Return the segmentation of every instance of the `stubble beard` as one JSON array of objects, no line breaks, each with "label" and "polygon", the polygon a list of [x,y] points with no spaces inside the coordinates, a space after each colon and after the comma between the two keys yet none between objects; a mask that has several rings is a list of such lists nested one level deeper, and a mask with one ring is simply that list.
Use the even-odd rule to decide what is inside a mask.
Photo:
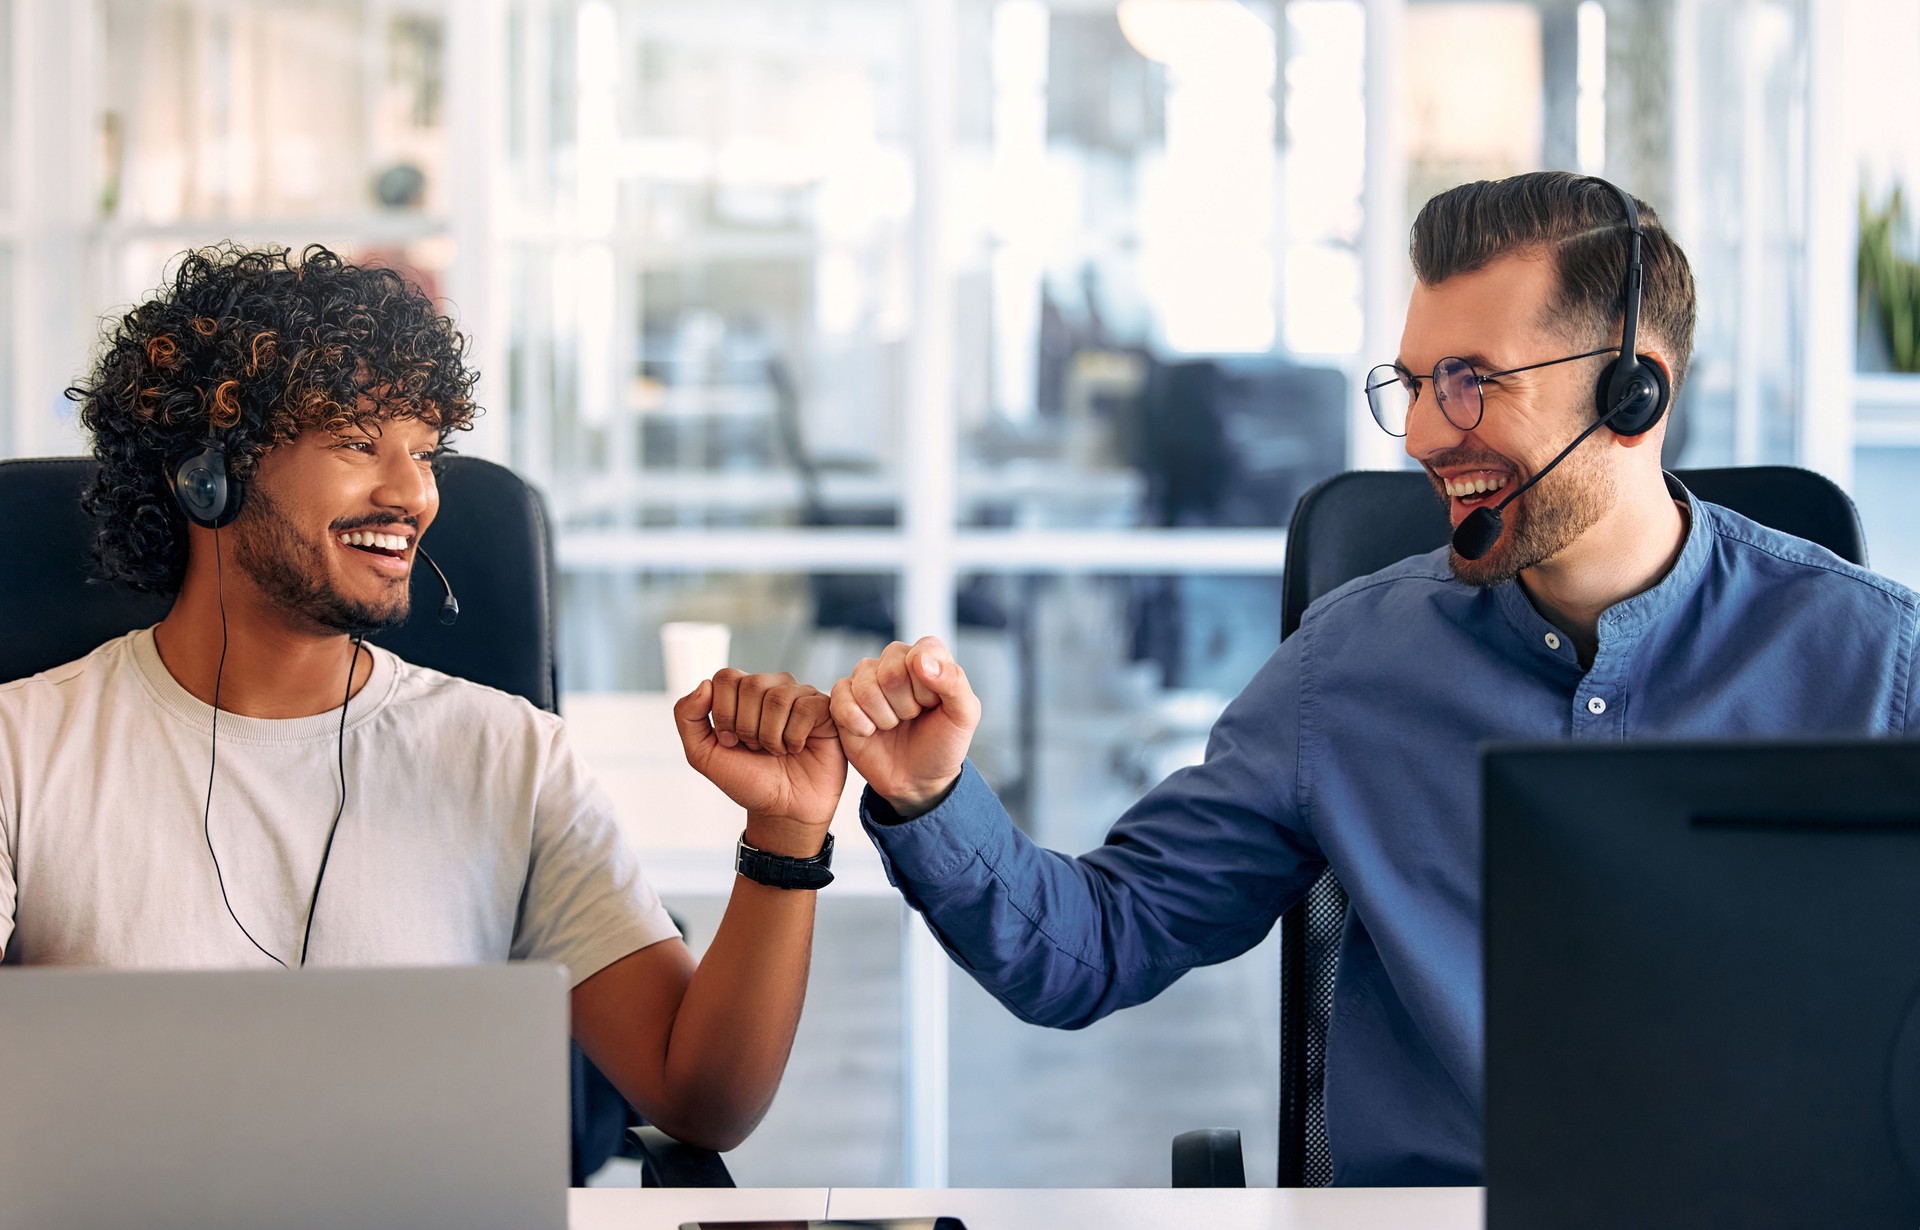
[{"label": "stubble beard", "polygon": [[235,540],[234,561],[274,605],[324,631],[362,636],[404,624],[410,612],[410,587],[404,583],[393,585],[391,599],[371,604],[340,593],[329,580],[325,548],[301,537],[276,503],[256,485],[251,488],[233,531]]},{"label": "stubble beard", "polygon": [[1454,577],[1467,585],[1487,588],[1516,579],[1522,571],[1548,562],[1564,551],[1607,515],[1617,502],[1618,488],[1612,472],[1600,463],[1600,454],[1589,439],[1576,449],[1552,474],[1514,501],[1502,515],[1504,530],[1491,552],[1477,560],[1468,560],[1455,551],[1448,552]]}]

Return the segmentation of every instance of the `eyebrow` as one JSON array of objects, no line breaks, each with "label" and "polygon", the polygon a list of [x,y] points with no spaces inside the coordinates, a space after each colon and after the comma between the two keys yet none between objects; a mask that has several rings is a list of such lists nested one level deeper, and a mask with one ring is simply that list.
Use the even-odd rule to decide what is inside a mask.
[{"label": "eyebrow", "polygon": [[[1463,359],[1479,370],[1486,372],[1507,370],[1503,366],[1494,362],[1481,352],[1470,352],[1445,355],[1441,357],[1455,357]],[[1431,366],[1420,372],[1416,372],[1401,358],[1397,357],[1393,365],[1421,380],[1430,379],[1432,372]]]}]

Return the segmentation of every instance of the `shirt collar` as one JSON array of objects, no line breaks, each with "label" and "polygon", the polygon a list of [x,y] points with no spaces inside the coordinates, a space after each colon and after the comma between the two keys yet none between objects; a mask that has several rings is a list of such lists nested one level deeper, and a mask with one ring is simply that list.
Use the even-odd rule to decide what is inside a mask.
[{"label": "shirt collar", "polygon": [[[1599,619],[1598,630],[1602,647],[1615,648],[1637,639],[1691,594],[1705,571],[1710,557],[1714,532],[1707,523],[1711,513],[1669,472],[1663,475],[1671,497],[1686,507],[1688,527],[1681,553],[1667,574],[1654,586],[1605,610]],[[1551,626],[1530,602],[1516,579],[1498,586],[1496,597],[1509,622],[1532,642]]]}]

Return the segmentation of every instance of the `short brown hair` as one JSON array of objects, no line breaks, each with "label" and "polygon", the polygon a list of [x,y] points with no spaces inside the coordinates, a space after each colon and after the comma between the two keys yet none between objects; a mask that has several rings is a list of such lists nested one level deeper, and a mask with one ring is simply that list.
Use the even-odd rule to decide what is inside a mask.
[{"label": "short brown hair", "polygon": [[[1577,346],[1624,317],[1623,287],[1628,261],[1625,221],[1618,196],[1601,181],[1567,172],[1547,171],[1461,185],[1429,199],[1412,225],[1411,256],[1415,276],[1432,286],[1510,255],[1541,252],[1554,260],[1560,292],[1550,307],[1549,325],[1562,329]],[[1639,335],[1658,338],[1671,353],[1673,390],[1677,393],[1685,377],[1693,343],[1696,312],[1694,281],[1686,256],[1648,205],[1635,198],[1643,233],[1644,282]]]}]

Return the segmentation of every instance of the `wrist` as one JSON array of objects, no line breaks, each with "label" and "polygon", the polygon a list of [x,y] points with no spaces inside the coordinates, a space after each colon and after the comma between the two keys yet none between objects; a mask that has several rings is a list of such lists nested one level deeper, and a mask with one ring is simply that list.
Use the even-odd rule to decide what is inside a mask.
[{"label": "wrist", "polygon": [[784,857],[809,858],[818,854],[825,844],[829,830],[826,823],[808,823],[790,817],[749,813],[745,827],[744,838],[748,844],[762,851]]},{"label": "wrist", "polygon": [[934,810],[943,803],[952,792],[961,775],[957,770],[953,775],[927,788],[897,793],[889,793],[881,795],[901,822],[915,819]]}]

